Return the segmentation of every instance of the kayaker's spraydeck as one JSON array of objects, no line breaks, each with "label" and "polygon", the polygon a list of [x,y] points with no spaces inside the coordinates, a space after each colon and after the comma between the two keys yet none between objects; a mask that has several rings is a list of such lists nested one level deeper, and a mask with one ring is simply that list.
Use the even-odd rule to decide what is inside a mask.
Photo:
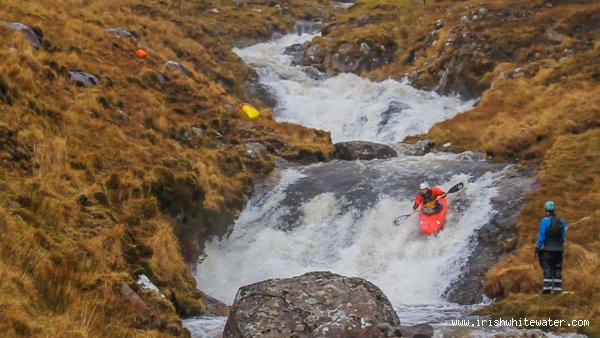
[{"label": "kayaker's spraydeck", "polygon": [[419,210],[419,226],[422,232],[427,235],[431,235],[437,232],[441,229],[445,222],[445,218],[447,210],[447,201],[446,197],[437,200],[443,207],[441,211],[435,214],[431,215],[426,215],[423,210]]}]

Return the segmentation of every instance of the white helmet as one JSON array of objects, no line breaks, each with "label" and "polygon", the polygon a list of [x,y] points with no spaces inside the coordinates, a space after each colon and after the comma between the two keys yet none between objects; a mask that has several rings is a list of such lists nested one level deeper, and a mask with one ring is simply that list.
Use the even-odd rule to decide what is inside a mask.
[{"label": "white helmet", "polygon": [[427,182],[423,182],[420,184],[420,188],[421,190],[424,189],[429,189],[429,184]]}]

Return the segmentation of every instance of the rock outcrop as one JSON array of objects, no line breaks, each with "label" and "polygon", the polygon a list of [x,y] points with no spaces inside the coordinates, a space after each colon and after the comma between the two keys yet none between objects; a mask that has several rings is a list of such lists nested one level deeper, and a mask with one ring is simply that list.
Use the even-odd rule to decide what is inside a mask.
[{"label": "rock outcrop", "polygon": [[130,38],[134,40],[136,40],[136,34],[126,29],[119,27],[113,27],[115,28],[110,28],[106,30],[107,33],[118,37],[121,38],[125,37],[126,38]]},{"label": "rock outcrop", "polygon": [[90,87],[98,85],[100,83],[100,79],[95,75],[87,72],[77,71],[69,71],[70,79],[79,86],[84,87]]},{"label": "rock outcrop", "polygon": [[24,24],[20,23],[8,22],[0,20],[0,24],[1,24],[10,29],[17,31],[21,31],[30,44],[35,48],[40,48],[42,45],[40,37],[36,33],[32,28]]},{"label": "rock outcrop", "polygon": [[429,140],[421,140],[409,146],[407,150],[406,149],[405,154],[415,156],[422,156],[428,153],[434,148],[436,144],[435,141]]},{"label": "rock outcrop", "polygon": [[304,52],[302,56],[296,56],[295,63],[304,66],[312,66],[320,70],[329,74],[341,73],[346,72],[359,73],[379,68],[392,62],[397,46],[396,42],[386,36],[381,36],[377,37],[370,37],[351,42],[344,42],[337,45],[328,44],[324,39],[316,39],[312,41],[304,46]]},{"label": "rock outcrop", "polygon": [[364,160],[381,159],[397,157],[397,152],[388,145],[364,141],[349,141],[347,142],[341,142],[334,144],[335,150],[333,156],[335,159],[344,160]]},{"label": "rock outcrop", "polygon": [[180,63],[175,61],[169,60],[164,64],[164,68],[177,71],[182,75],[186,77],[192,76],[189,70],[184,66]]},{"label": "rock outcrop", "polygon": [[[398,326],[400,322],[390,302],[380,289],[364,279],[346,277],[329,272],[311,272],[298,277],[283,279],[272,279],[242,287],[238,292],[224,330],[224,337],[289,337],[293,336],[312,337],[380,337],[386,335],[378,325],[383,327],[385,322],[391,327]],[[388,332],[393,335],[393,329]]]}]

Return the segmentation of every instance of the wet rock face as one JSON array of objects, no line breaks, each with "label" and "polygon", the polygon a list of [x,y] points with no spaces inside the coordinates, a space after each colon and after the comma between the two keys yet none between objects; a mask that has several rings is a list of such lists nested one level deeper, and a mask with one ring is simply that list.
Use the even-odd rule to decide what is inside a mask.
[{"label": "wet rock face", "polygon": [[230,307],[227,305],[201,291],[199,291],[201,295],[203,303],[205,304],[206,310],[206,314],[210,315],[221,316],[228,316],[230,312]]},{"label": "wet rock face", "polygon": [[516,243],[512,240],[516,232],[517,219],[525,202],[527,192],[534,191],[537,186],[537,181],[534,176],[534,172],[527,171],[519,172],[515,170],[506,173],[507,178],[503,180],[502,194],[492,199],[493,209],[498,211],[487,224],[478,230],[473,240],[476,244],[472,254],[469,258],[461,277],[446,290],[445,297],[450,301],[461,305],[483,303],[484,285],[485,280],[481,278],[489,268],[512,251]]},{"label": "wet rock face", "polygon": [[295,59],[296,64],[307,66],[312,66],[328,74],[333,74],[346,72],[359,73],[379,68],[392,62],[394,54],[397,48],[396,42],[390,39],[382,38],[377,39],[371,38],[364,38],[355,43],[343,42],[336,46],[326,45],[323,39],[313,41],[305,45],[304,55]]},{"label": "wet rock face", "polygon": [[267,106],[271,108],[275,107],[277,104],[277,99],[275,95],[265,86],[259,83],[257,78],[251,81],[247,81],[245,85],[245,95],[249,98],[253,99],[257,99],[264,103]]},{"label": "wet rock face", "polygon": [[294,336],[311,337],[379,337],[388,335],[377,326],[386,323],[391,326],[399,326],[399,319],[388,299],[378,287],[361,278],[350,278],[327,272],[311,272],[298,277],[283,279],[273,279],[242,287],[238,292],[224,330],[223,337],[290,337]]},{"label": "wet rock face", "polygon": [[304,49],[305,48],[304,44],[303,44],[297,43],[299,44],[294,44],[285,48],[284,53],[286,55],[290,55],[292,58],[292,65],[300,65],[303,63]]},{"label": "wet rock face", "polygon": [[421,140],[416,143],[411,145],[406,151],[405,154],[415,156],[422,156],[428,153],[434,148],[436,144],[435,141],[429,140]]},{"label": "wet rock face", "polygon": [[350,141],[348,142],[339,142],[334,145],[335,149],[333,156],[335,159],[344,160],[364,160],[381,159],[397,157],[397,152],[388,145],[362,141]]},{"label": "wet rock face", "polygon": [[295,25],[294,30],[298,35],[307,34],[314,34],[320,31],[322,27],[322,23],[320,22],[306,21],[298,21]]}]

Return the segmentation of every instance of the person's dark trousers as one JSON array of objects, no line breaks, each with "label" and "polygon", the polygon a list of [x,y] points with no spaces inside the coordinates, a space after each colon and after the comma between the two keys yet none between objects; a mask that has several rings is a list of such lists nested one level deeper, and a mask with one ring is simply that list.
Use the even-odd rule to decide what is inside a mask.
[{"label": "person's dark trousers", "polygon": [[541,253],[540,262],[543,269],[543,294],[549,294],[553,291],[559,294],[562,290],[562,275],[563,251],[542,251]]}]

